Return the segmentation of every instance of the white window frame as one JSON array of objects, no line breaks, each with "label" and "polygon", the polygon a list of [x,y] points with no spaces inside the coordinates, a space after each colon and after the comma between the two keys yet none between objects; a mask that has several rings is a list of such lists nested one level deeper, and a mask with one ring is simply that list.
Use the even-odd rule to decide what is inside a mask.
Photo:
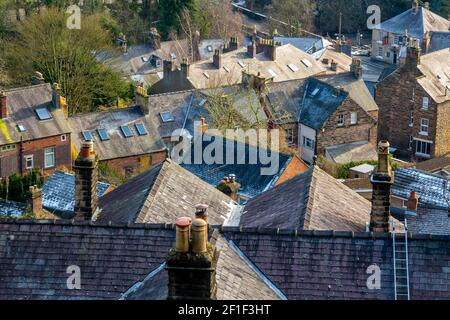
[{"label": "white window frame", "polygon": [[427,97],[423,97],[422,102],[422,109],[427,110],[428,110],[429,106],[429,98]]},{"label": "white window frame", "polygon": [[[23,158],[25,158],[25,168],[28,169],[33,169],[34,167],[34,162],[33,155],[27,155]],[[28,161],[31,161],[31,166],[28,165]]]},{"label": "white window frame", "polygon": [[305,136],[303,136],[302,139],[302,146],[308,149],[313,150],[315,149],[315,141],[312,139]]},{"label": "white window frame", "polygon": [[358,117],[357,112],[351,112],[351,124],[353,125],[357,124],[358,120]]},{"label": "white window frame", "polygon": [[420,126],[420,130],[419,134],[424,136],[428,136],[429,130],[429,119],[423,118],[421,118]]},{"label": "white window frame", "polygon": [[[339,127],[343,127],[345,124],[345,118],[344,114],[340,114],[338,115],[337,126]],[[341,121],[342,119],[342,123]]]},{"label": "white window frame", "polygon": [[[427,157],[428,159],[431,155],[431,151],[432,143],[433,142],[424,140],[419,139],[415,139],[415,154],[422,157]],[[426,153],[426,147],[427,143],[429,146],[429,150],[430,154]],[[419,148],[419,143],[420,145],[420,150],[418,150]]]},{"label": "white window frame", "polygon": [[62,135],[61,136],[61,141],[63,141],[63,142],[67,140],[67,136],[64,134]]},{"label": "white window frame", "polygon": [[[45,169],[55,167],[55,147],[47,147],[49,148],[45,148],[44,153],[44,167]],[[47,161],[47,156],[50,156],[48,155],[52,155],[53,160],[51,161],[53,162],[50,166]]]}]

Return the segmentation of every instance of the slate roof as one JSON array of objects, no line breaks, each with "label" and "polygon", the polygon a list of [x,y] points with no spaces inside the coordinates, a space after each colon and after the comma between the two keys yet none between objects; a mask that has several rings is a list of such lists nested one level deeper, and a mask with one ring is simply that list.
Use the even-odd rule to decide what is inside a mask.
[{"label": "slate roof", "polygon": [[27,209],[27,204],[8,200],[0,199],[0,216],[5,215],[5,216],[16,217],[20,217]]},{"label": "slate roof", "polygon": [[[302,51],[289,44],[277,47],[277,57],[275,61],[272,61],[265,56],[264,52],[257,54],[256,58],[251,58],[247,53],[247,48],[242,48],[222,55],[223,66],[227,68],[229,72],[224,68],[219,70],[213,65],[211,60],[201,61],[190,65],[190,69],[189,80],[195,88],[200,89],[237,84],[241,83],[243,70],[252,73],[258,73],[267,78],[273,78],[273,82],[285,81],[285,80],[306,78],[315,74],[325,73],[325,69],[314,58]],[[293,72],[287,65],[293,64],[299,69]],[[311,65],[309,68],[300,61],[306,59]],[[209,79],[204,75],[205,71],[208,75]],[[271,70],[276,75],[272,76]]]},{"label": "slate roof", "polygon": [[284,45],[286,44],[290,44],[299,49],[309,54],[313,53],[312,50],[315,43],[316,47],[316,51],[320,50],[324,48],[323,42],[321,37],[316,36],[306,37],[294,37],[276,36],[278,37],[274,37],[274,41],[279,42],[280,42]]},{"label": "slate roof", "polygon": [[367,141],[359,141],[350,143],[330,146],[326,148],[326,154],[330,159],[336,163],[340,163],[344,164],[352,161],[373,160],[377,160],[377,153],[375,147]]},{"label": "slate roof", "polygon": [[431,32],[430,35],[430,42],[428,50],[427,54],[432,52],[441,50],[446,48],[450,48],[450,32]]},{"label": "slate roof", "polygon": [[194,211],[197,204],[202,203],[209,205],[208,212],[208,221],[212,224],[224,224],[234,213],[238,205],[230,198],[212,186],[200,179],[171,160],[167,159],[162,163],[135,177],[99,199],[99,205],[100,211],[95,220],[101,222],[111,222],[122,224],[130,222],[135,223],[170,223],[189,212]]},{"label": "slate roof", "polygon": [[[55,171],[45,182],[42,189],[42,203],[44,208],[51,212],[59,215],[65,218],[72,218],[74,214],[75,194],[75,176],[72,174],[60,171]],[[97,196],[100,198],[105,194],[110,186],[108,183],[98,182],[97,187]]]},{"label": "slate roof", "polygon": [[[217,300],[246,300],[250,299],[261,300],[276,300],[283,299],[286,297],[275,288],[271,288],[265,281],[269,281],[270,285],[274,287],[272,283],[256,268],[253,263],[244,257],[239,249],[222,236],[218,235],[216,240],[210,241],[216,245],[216,249],[220,251],[216,269],[217,289]],[[168,292],[168,275],[163,264],[156,272],[150,275],[143,281],[124,294],[122,298],[126,300],[162,300],[166,299]]]},{"label": "slate roof", "polygon": [[428,94],[438,103],[442,103],[450,100],[450,90],[445,87],[449,86],[450,64],[447,62],[450,61],[450,49],[447,48],[427,54],[421,57],[421,63],[417,67],[422,73],[424,77],[418,77],[417,81]]},{"label": "slate roof", "polygon": [[416,164],[416,168],[420,170],[427,171],[433,173],[437,172],[443,169],[449,169],[450,171],[450,153],[449,151],[446,155],[438,157],[433,158]]},{"label": "slate roof", "polygon": [[240,226],[247,227],[257,227],[290,229],[295,228],[309,230],[327,230],[360,232],[365,231],[371,209],[371,203],[334,178],[330,176],[317,166],[312,166],[309,170],[249,200],[243,209],[243,213],[240,220]]},{"label": "slate roof", "polygon": [[422,7],[419,7],[417,12],[413,12],[412,8],[374,27],[388,32],[398,34],[403,34],[407,30],[410,37],[422,39],[426,31],[439,31],[448,32],[450,25],[450,21]]},{"label": "slate roof", "polygon": [[419,199],[419,203],[423,205],[432,206],[445,209],[449,207],[450,195],[450,184],[449,180],[441,176],[423,171],[413,168],[400,168],[395,171],[394,179],[394,183],[391,190],[392,195],[406,199],[408,199],[411,191],[415,191]]},{"label": "slate roof", "polygon": [[449,212],[448,208],[431,207],[427,205],[422,205],[420,204],[417,209],[416,214],[412,216],[406,216],[407,219],[408,231],[414,233],[423,234],[450,235],[450,219]]},{"label": "slate roof", "polygon": [[[186,154],[181,166],[203,180],[215,187],[224,177],[235,173],[237,182],[241,184],[241,188],[238,193],[247,198],[253,197],[274,186],[288,164],[291,160],[291,156],[285,154],[269,151],[244,143],[223,139],[223,153],[225,160],[227,156],[227,143],[233,146],[234,161],[222,161],[226,163],[219,163],[207,164],[203,159],[201,164],[195,163],[193,156],[194,155],[195,145],[193,144],[190,152]],[[270,167],[270,164],[263,164],[259,156],[260,152],[264,152],[268,151],[268,156],[275,160],[278,158],[278,167],[275,167],[275,173],[271,174],[263,175],[261,169]],[[258,155],[254,163],[250,163],[249,158],[253,153]],[[245,158],[238,158],[238,150],[244,151]],[[203,151],[208,146],[209,142],[204,142],[202,149]],[[243,160],[245,163],[241,164]]]},{"label": "slate roof", "polygon": [[[73,130],[72,141],[77,150],[80,150],[81,145],[85,140],[82,134],[83,131],[89,131],[94,139],[95,151],[100,160],[106,160],[132,156],[148,154],[164,150],[165,146],[155,129],[155,126],[150,116],[144,114],[138,105],[133,107],[109,110],[78,115],[69,118],[70,125]],[[148,133],[147,135],[139,136],[135,127],[136,123],[143,123]],[[120,128],[123,125],[128,125],[134,136],[125,139]],[[99,128],[104,128],[108,133],[110,139],[102,142],[97,131]]]},{"label": "slate roof", "polygon": [[[198,47],[198,51],[200,55],[200,60],[205,60],[212,59],[216,49],[222,50],[226,42],[222,39],[202,39],[200,42]],[[208,47],[212,48],[209,52]]]},{"label": "slate roof", "polygon": [[[52,101],[52,89],[50,84],[41,84],[32,86],[7,90],[5,92],[7,98],[8,118],[0,120],[3,125],[4,129],[0,130],[0,145],[19,142],[22,135],[24,141],[32,140],[64,134],[70,133],[71,131],[68,125],[62,110],[53,108]],[[39,120],[35,110],[38,108],[47,108],[48,111],[51,112],[52,118],[47,120]],[[20,124],[24,126],[26,131],[20,133],[17,126]]]},{"label": "slate roof", "polygon": [[302,102],[305,88],[305,83],[309,80],[305,79],[300,79],[268,84],[267,88],[267,92],[266,96],[271,107],[279,107],[283,110],[291,116],[284,122],[296,122],[297,113]]},{"label": "slate roof", "polygon": [[[313,129],[319,129],[328,118],[332,115],[348,96],[348,92],[340,90],[338,94],[332,86],[311,77],[306,84],[306,93],[299,110],[299,122]],[[315,95],[311,94],[316,90],[314,89],[320,89]]]},{"label": "slate roof", "polygon": [[[394,300],[392,248],[392,239],[390,234],[380,233],[356,233],[348,232],[281,230],[262,229],[258,232],[254,229],[243,229],[227,227],[222,229],[222,234],[238,246],[247,257],[291,300],[300,299],[385,299]],[[412,235],[408,242],[409,253],[410,291],[411,299],[450,299],[450,284],[450,257],[448,253],[450,236]],[[381,289],[371,290],[367,288],[368,267],[375,264],[381,269]],[[403,238],[404,234],[396,236]]]},{"label": "slate roof", "polygon": [[[120,299],[135,288],[139,289],[141,282],[154,278],[155,289],[148,291],[150,297],[155,297],[155,291],[164,288],[160,277],[149,277],[153,270],[156,275],[174,242],[174,226],[157,224],[120,226],[116,225],[106,226],[85,222],[22,220],[5,219],[0,222],[0,264],[1,268],[0,299]],[[389,233],[365,233],[263,229],[259,230],[221,227],[217,243],[224,251],[224,263],[218,267],[218,297],[258,299],[265,293],[267,299],[275,296],[267,289],[267,285],[280,297],[285,296],[289,299],[393,299],[392,240]],[[450,236],[413,235],[409,235],[411,299],[450,299],[449,280],[450,259],[448,252]],[[375,263],[381,270],[381,290],[371,290],[367,288],[367,268]],[[67,290],[68,269],[71,265],[80,267],[82,280],[80,290]],[[160,292],[155,298],[164,298]]]}]

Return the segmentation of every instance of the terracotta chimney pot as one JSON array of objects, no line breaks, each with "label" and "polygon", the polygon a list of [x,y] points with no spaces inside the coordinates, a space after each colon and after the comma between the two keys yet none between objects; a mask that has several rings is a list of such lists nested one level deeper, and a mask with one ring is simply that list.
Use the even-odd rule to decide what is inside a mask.
[{"label": "terracotta chimney pot", "polygon": [[188,253],[189,249],[189,242],[190,230],[189,228],[191,224],[191,219],[187,217],[181,217],[176,220],[176,244],[175,248],[176,252]]},{"label": "terracotta chimney pot", "polygon": [[192,224],[191,230],[192,232],[192,252],[195,253],[203,253],[207,251],[208,234],[208,230],[207,223],[202,219],[195,218]]}]

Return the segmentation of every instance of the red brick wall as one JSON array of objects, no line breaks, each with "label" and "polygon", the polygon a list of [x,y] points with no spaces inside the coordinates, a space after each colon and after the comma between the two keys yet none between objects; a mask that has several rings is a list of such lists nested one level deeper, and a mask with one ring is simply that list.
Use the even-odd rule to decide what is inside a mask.
[{"label": "red brick wall", "polygon": [[[355,102],[348,97],[341,105],[325,122],[321,129],[317,130],[317,155],[324,155],[326,147],[334,145],[366,140],[370,141],[375,147],[377,128],[376,121]],[[338,115],[343,114],[345,121],[344,126],[340,127],[337,126],[338,120]],[[353,125],[351,123],[351,112],[357,112],[357,123]]]},{"label": "red brick wall", "polygon": [[[34,168],[43,169],[46,174],[50,174],[57,169],[65,168],[70,169],[72,168],[71,145],[70,134],[65,134],[66,140],[64,141],[61,140],[61,135],[23,142],[23,151],[21,159],[19,160],[20,143],[15,144],[15,150],[4,152],[0,151],[0,175],[3,177],[11,175],[13,173],[20,173],[20,161],[22,162],[22,166],[24,174],[27,170],[26,169],[25,156],[33,155]],[[55,147],[55,166],[44,170],[44,150],[48,147]]]},{"label": "red brick wall", "polygon": [[106,163],[109,167],[115,170],[120,174],[124,176],[129,177],[134,176],[149,169],[152,166],[160,163],[166,159],[166,151],[161,151],[150,154],[135,156],[100,161],[103,163]]}]

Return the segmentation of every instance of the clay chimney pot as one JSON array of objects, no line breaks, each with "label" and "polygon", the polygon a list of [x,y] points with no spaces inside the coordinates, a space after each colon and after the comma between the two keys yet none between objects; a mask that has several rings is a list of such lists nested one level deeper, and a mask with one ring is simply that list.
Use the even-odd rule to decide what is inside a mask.
[{"label": "clay chimney pot", "polygon": [[197,218],[193,221],[191,229],[192,233],[192,251],[195,253],[203,253],[207,251],[207,243],[208,229],[206,221]]},{"label": "clay chimney pot", "polygon": [[189,250],[189,240],[190,232],[189,227],[191,224],[191,219],[187,217],[181,217],[176,220],[176,241],[175,250],[178,252],[187,253]]}]

